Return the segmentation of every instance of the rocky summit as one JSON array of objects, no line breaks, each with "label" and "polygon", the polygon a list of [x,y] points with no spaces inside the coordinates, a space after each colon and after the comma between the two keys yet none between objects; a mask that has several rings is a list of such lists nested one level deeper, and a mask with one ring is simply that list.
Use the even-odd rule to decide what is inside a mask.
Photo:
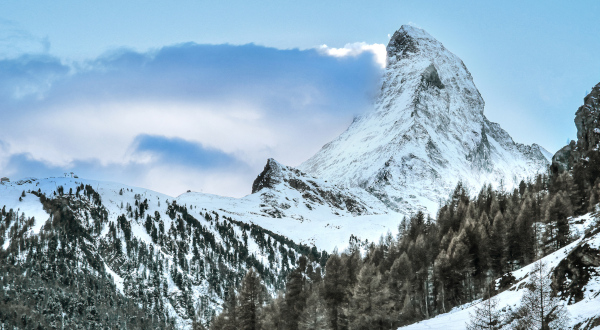
[{"label": "rocky summit", "polygon": [[497,124],[489,121],[484,114],[484,101],[474,83],[470,73],[460,58],[446,49],[442,44],[422,29],[404,25],[392,37],[387,47],[387,63],[380,92],[371,111],[354,120],[347,130],[299,167],[304,172],[343,186],[364,188],[394,210],[409,213],[419,209],[435,213],[441,200],[445,200],[460,180],[475,194],[485,183],[510,188],[524,179],[545,171],[549,163],[549,153],[538,145],[525,145],[517,143]]}]

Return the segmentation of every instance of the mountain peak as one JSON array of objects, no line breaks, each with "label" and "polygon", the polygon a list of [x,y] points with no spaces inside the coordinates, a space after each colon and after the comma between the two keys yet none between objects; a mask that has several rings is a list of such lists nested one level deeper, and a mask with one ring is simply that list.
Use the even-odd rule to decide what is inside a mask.
[{"label": "mountain peak", "polygon": [[460,179],[473,191],[478,191],[485,182],[496,185],[501,181],[510,187],[522,179],[545,171],[548,161],[539,148],[518,144],[497,124],[488,121],[483,114],[485,103],[474,83],[470,73],[460,58],[448,50],[437,40],[423,30],[409,25],[403,25],[392,37],[387,47],[388,61],[379,95],[373,109],[355,120],[347,130],[335,140],[325,145],[318,153],[301,165],[299,169],[311,175],[327,179],[341,186],[364,188],[393,209],[400,211],[413,211],[425,208],[434,214],[440,200],[445,200]]},{"label": "mountain peak", "polygon": [[386,209],[379,202],[361,191],[356,194],[349,190],[341,188],[324,180],[310,176],[295,168],[283,165],[270,158],[262,171],[254,181],[252,189],[252,194],[260,195],[261,205],[265,207],[261,211],[275,217],[282,217],[298,210],[298,207],[312,210],[321,209],[327,211],[333,210],[334,215],[344,214],[359,215],[376,213],[375,209]]},{"label": "mountain peak", "polygon": [[410,25],[402,25],[393,35],[390,40],[387,47],[387,54],[389,58],[402,54],[406,52],[413,53],[417,52],[420,43],[433,43],[440,44],[437,40],[424,30]]},{"label": "mountain peak", "polygon": [[[423,29],[409,24],[403,24],[394,34],[394,36],[400,36],[400,35],[414,39],[421,39],[431,41],[438,41]],[[395,39],[393,36],[391,40]]]},{"label": "mountain peak", "polygon": [[269,158],[263,170],[257,177],[253,183],[252,188],[252,193],[255,193],[259,191],[264,188],[271,188],[282,181],[283,171],[285,171],[285,166],[282,165],[273,158]]}]

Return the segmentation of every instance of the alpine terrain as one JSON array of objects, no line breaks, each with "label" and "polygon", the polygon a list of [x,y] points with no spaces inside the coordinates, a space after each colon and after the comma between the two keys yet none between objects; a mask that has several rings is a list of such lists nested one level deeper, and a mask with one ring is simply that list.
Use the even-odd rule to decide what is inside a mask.
[{"label": "alpine terrain", "polygon": [[484,102],[463,62],[424,30],[404,24],[392,37],[387,47],[387,65],[381,89],[373,110],[355,119],[348,129],[336,139],[326,145],[314,156],[298,167],[305,172],[341,185],[366,189],[392,209],[403,212],[418,209],[426,209],[434,215],[440,202],[446,199],[459,180],[476,193],[487,182],[497,187],[502,183],[507,190],[517,185],[519,181],[545,171],[549,162],[550,154],[537,144],[529,146],[517,143],[497,124],[487,120],[484,114]]},{"label": "alpine terrain", "polygon": [[[296,169],[270,158],[251,186],[252,193],[239,199],[189,191],[176,197],[118,183],[81,179],[72,173],[57,178],[0,179],[0,329],[246,329],[320,329],[324,330],[389,329],[407,326],[412,329],[447,327],[462,330],[484,306],[500,309],[489,329],[526,328],[535,323],[587,330],[599,325],[600,241],[597,204],[600,199],[600,103],[600,84],[586,97],[575,118],[579,138],[551,157],[541,146],[515,143],[505,130],[485,118],[483,100],[463,62],[422,29],[404,25],[393,35],[387,47],[387,62],[381,90],[372,110],[355,119],[347,130]],[[537,290],[551,302],[552,315],[536,321],[520,301]]]}]

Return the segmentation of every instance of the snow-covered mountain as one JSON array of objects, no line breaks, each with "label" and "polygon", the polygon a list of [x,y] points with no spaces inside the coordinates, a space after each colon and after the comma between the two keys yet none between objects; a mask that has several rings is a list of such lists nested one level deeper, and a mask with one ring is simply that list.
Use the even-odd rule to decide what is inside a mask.
[{"label": "snow-covered mountain", "polygon": [[299,166],[300,170],[343,186],[364,188],[391,208],[403,212],[425,208],[434,215],[440,200],[445,200],[460,179],[475,193],[487,182],[497,186],[502,182],[507,189],[515,185],[523,179],[545,171],[549,163],[549,153],[536,144],[530,146],[517,143],[498,124],[490,122],[484,115],[484,102],[472,79],[471,75],[461,60],[425,31],[405,24],[392,37],[387,47],[388,64],[385,73],[381,90],[373,110],[356,119],[344,133],[326,145],[314,156]]},{"label": "snow-covered mountain", "polygon": [[[597,179],[600,175],[600,158],[598,150],[600,143],[600,83],[584,98],[584,103],[576,112],[574,121],[577,128],[577,141],[572,141],[553,156],[551,169],[554,180],[567,182],[562,193],[571,198],[588,200],[589,202],[580,216],[568,218],[569,232],[572,242],[535,262],[515,271],[510,272],[495,280],[493,300],[478,300],[456,307],[449,312],[398,329],[404,330],[431,329],[465,330],[468,324],[482,315],[480,310],[485,309],[499,321],[493,326],[497,329],[518,329],[519,320],[528,315],[530,310],[523,309],[523,297],[530,294],[536,288],[532,283],[535,278],[543,278],[547,282],[546,293],[560,305],[556,310],[548,308],[550,298],[545,298],[546,309],[540,311],[548,315],[563,307],[569,319],[560,326],[550,324],[550,329],[600,329],[600,207],[597,202],[600,189]],[[533,274],[535,269],[539,269],[540,262],[546,266],[542,274]],[[539,228],[553,226],[548,221],[538,223]],[[538,244],[547,244],[542,238]],[[554,320],[553,316],[546,319],[550,322]],[[582,192],[584,197],[578,197]]]},{"label": "snow-covered mountain", "polygon": [[[64,318],[78,301],[80,294],[73,294],[73,282],[98,279],[112,283],[109,289],[127,299],[114,304],[129,304],[122,311],[138,313],[132,324],[144,328],[151,316],[153,326],[173,323],[178,328],[189,328],[196,311],[206,322],[218,311],[228,288],[237,285],[247,270],[254,266],[272,295],[283,287],[286,276],[304,254],[313,267],[324,266],[329,252],[343,249],[353,242],[374,242],[387,232],[396,232],[403,216],[419,209],[434,214],[440,202],[446,198],[460,180],[475,192],[486,182],[511,188],[523,179],[545,171],[549,162],[549,154],[538,145],[527,146],[515,142],[498,124],[488,121],[483,113],[484,102],[463,62],[426,32],[410,26],[403,26],[391,39],[388,48],[388,64],[379,96],[372,111],[356,119],[344,133],[296,169],[270,159],[252,185],[252,194],[240,199],[192,192],[173,197],[149,190],[115,183],[75,178],[28,179],[0,184],[0,255],[11,262],[0,274],[0,280],[9,279],[13,282],[2,287],[6,297],[33,297],[40,294],[17,284],[35,269],[53,291],[55,283],[60,289],[56,299],[66,296],[74,298],[61,306],[48,299],[36,303],[36,309],[54,308],[49,313],[63,316],[57,327],[76,326]],[[120,327],[129,324],[118,317],[97,316],[91,321]],[[98,313],[110,308],[87,298],[86,308],[98,308]],[[59,267],[67,268],[66,274],[54,277]]]}]

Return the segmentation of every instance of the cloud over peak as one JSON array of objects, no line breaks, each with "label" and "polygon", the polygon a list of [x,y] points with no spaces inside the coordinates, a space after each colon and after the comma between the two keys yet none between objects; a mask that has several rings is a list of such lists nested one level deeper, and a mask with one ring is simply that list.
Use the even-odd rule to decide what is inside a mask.
[{"label": "cloud over peak", "polygon": [[364,42],[356,42],[354,43],[347,43],[344,47],[340,48],[336,48],[325,45],[322,45],[317,49],[321,52],[330,56],[337,57],[355,57],[360,55],[366,52],[372,54],[375,58],[376,62],[382,69],[386,67],[387,61],[387,57],[386,46],[383,44],[368,44]]}]

